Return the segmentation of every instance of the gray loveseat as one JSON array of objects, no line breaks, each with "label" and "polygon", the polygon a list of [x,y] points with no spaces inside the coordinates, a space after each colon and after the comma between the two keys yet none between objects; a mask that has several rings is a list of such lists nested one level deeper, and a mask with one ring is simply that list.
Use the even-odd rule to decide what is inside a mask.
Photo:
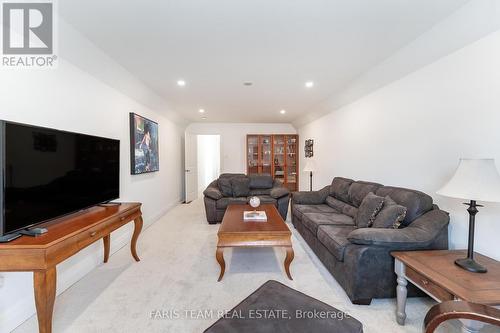
[{"label": "gray loveseat", "polygon": [[247,204],[250,197],[255,196],[259,197],[262,204],[275,204],[282,218],[286,221],[289,203],[289,191],[279,180],[275,180],[269,175],[251,175],[226,173],[219,176],[219,179],[213,181],[204,192],[204,200],[207,220],[211,225],[222,221],[226,209],[229,204]]},{"label": "gray loveseat", "polygon": [[[430,196],[419,191],[336,177],[331,184],[318,191],[306,192],[293,192],[292,197],[292,223],[321,261],[344,289],[353,304],[370,304],[372,298],[386,298],[395,297],[396,287],[396,276],[394,272],[394,260],[390,253],[397,250],[448,249],[448,230],[449,215],[437,207]],[[406,207],[406,214],[399,228],[356,227],[356,218],[358,210],[364,198],[370,192],[381,197],[388,196],[399,205]],[[409,296],[417,295],[417,290],[409,284]]]}]

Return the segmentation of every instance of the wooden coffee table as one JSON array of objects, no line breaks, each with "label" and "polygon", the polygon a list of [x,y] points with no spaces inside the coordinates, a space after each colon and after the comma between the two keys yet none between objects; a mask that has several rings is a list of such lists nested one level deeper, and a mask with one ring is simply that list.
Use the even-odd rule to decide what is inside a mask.
[{"label": "wooden coffee table", "polygon": [[223,255],[224,248],[231,247],[245,247],[249,248],[256,247],[284,247],[286,250],[286,257],[284,263],[284,268],[289,279],[292,280],[290,272],[290,264],[294,257],[291,240],[291,232],[273,204],[263,204],[257,209],[266,211],[267,218],[267,222],[249,222],[243,220],[243,212],[254,209],[248,205],[233,204],[228,206],[223,218],[223,220],[218,232],[218,241],[216,253],[216,258],[221,268],[220,275],[217,281],[221,281],[225,271],[225,263]]}]

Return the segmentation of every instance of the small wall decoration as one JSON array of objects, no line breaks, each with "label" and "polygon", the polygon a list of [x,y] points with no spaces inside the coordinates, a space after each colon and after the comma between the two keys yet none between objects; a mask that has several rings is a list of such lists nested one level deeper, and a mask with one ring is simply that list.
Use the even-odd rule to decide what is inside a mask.
[{"label": "small wall decoration", "polygon": [[134,113],[130,113],[130,118],[131,162],[131,175],[159,171],[159,165],[158,124],[157,123]]},{"label": "small wall decoration", "polygon": [[305,148],[304,146],[305,152],[305,157],[308,158],[313,157],[313,148],[314,140],[312,139],[308,139],[306,140],[305,141]]}]

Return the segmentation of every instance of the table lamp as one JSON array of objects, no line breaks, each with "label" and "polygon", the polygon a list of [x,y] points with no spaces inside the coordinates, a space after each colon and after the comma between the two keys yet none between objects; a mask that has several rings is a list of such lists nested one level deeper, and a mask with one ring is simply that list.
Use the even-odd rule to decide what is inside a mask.
[{"label": "table lamp", "polygon": [[440,195],[455,198],[470,200],[470,203],[463,203],[469,206],[467,210],[469,213],[469,232],[467,258],[457,259],[455,264],[466,270],[477,273],[486,273],[487,269],[475,261],[473,257],[475,217],[478,211],[477,207],[483,207],[475,203],[476,201],[495,202],[500,202],[500,176],[495,165],[494,159],[460,159],[458,167],[453,176],[444,187],[436,193]]},{"label": "table lamp", "polygon": [[310,191],[312,191],[312,182],[313,172],[316,170],[314,160],[313,160],[309,158],[309,159],[306,160],[306,164],[303,170],[305,172],[309,172],[310,174]]}]

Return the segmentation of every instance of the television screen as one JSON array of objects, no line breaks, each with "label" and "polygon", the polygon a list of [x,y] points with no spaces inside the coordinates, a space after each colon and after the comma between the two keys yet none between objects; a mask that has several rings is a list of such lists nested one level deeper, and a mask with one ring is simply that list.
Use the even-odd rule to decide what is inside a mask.
[{"label": "television screen", "polygon": [[2,162],[3,174],[2,220],[0,234],[11,233],[60,216],[67,214],[101,203],[119,198],[119,140],[105,138],[56,130],[6,122],[2,122]]}]

